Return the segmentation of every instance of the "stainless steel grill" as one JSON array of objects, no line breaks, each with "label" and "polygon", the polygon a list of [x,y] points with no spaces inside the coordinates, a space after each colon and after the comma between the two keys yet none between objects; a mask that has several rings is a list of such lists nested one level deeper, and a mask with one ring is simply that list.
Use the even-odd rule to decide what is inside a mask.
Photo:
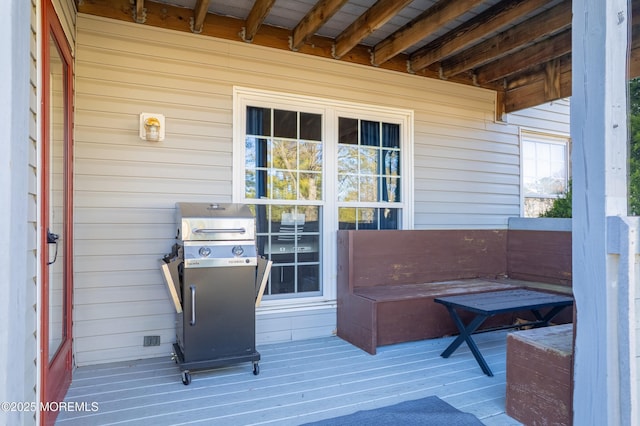
[{"label": "stainless steel grill", "polygon": [[176,203],[177,241],[171,253],[165,256],[162,263],[162,270],[177,313],[176,340],[174,347],[174,358],[181,368],[183,384],[188,385],[191,381],[191,371],[214,368],[229,364],[253,362],[253,374],[258,374],[260,355],[255,348],[255,314],[256,298],[259,291],[255,285],[263,279],[257,280],[258,259],[256,250],[254,217],[247,206],[236,204]]}]

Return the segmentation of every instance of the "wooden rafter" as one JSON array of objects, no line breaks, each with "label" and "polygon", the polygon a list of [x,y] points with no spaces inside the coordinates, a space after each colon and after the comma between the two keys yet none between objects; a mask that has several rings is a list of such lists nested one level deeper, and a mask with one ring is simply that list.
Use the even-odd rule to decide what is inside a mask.
[{"label": "wooden rafter", "polygon": [[378,0],[375,4],[359,17],[336,38],[333,51],[333,56],[338,59],[342,57],[365,38],[392,18],[413,0]]},{"label": "wooden rafter", "polygon": [[276,0],[256,0],[246,20],[246,23],[244,28],[243,37],[244,41],[251,42],[270,11]]},{"label": "wooden rafter", "polygon": [[629,77],[632,78],[640,77],[640,48],[632,48],[630,53],[629,62]]},{"label": "wooden rafter", "polygon": [[558,99],[561,95],[560,76],[561,72],[560,67],[560,62],[558,58],[556,58],[545,64],[545,84],[544,89],[545,97],[551,99]]},{"label": "wooden rafter", "polygon": [[[505,95],[505,108],[506,112],[511,112],[534,106],[557,99],[571,96],[571,55],[569,54],[555,60],[559,64],[540,64],[535,66],[535,71],[530,70],[509,78]],[[552,84],[556,87],[550,91],[548,77],[549,67],[556,67],[553,71],[554,75]]]},{"label": "wooden rafter", "polygon": [[203,28],[204,22],[208,11],[208,7],[211,0],[197,0],[194,10],[194,15],[193,20],[192,31],[195,33],[201,33]]},{"label": "wooden rafter", "polygon": [[473,8],[482,3],[483,0],[441,0],[413,20],[379,43],[374,47],[372,57],[372,63],[375,65],[380,65],[401,52],[417,43],[445,25],[450,21],[456,19]]},{"label": "wooden rafter", "polygon": [[[504,86],[507,91],[517,89],[535,82],[544,80],[546,71],[548,64],[542,63],[544,64],[538,64],[526,70],[510,76],[505,79],[506,82]],[[571,68],[571,54],[568,54],[554,60],[552,60],[558,64],[561,73],[570,72]]]},{"label": "wooden rafter", "polygon": [[460,53],[442,62],[442,77],[447,78],[467,70],[483,65],[548,36],[569,28],[571,24],[571,1],[564,1],[558,5],[522,23]]},{"label": "wooden rafter", "polygon": [[636,0],[632,0],[632,9],[631,11],[632,15],[631,20],[632,26],[635,26],[640,25],[640,1]]},{"label": "wooden rafter", "polygon": [[[409,73],[428,78],[445,78],[452,82],[478,86],[498,92],[505,108],[498,111],[510,112],[571,95],[571,60],[569,36],[571,17],[571,0],[502,0],[485,9],[479,0],[439,0],[427,2],[432,7],[420,9],[417,2],[409,9],[405,9],[412,0],[379,0],[350,24],[345,23],[346,29],[335,38],[318,35],[319,30],[335,17],[338,23],[350,15],[343,12],[350,0],[305,0],[311,10],[300,20],[288,27],[265,25],[265,18],[280,4],[272,0],[257,0],[237,6],[247,17],[232,17],[214,12],[222,4],[231,5],[235,0],[195,0],[192,10],[173,3],[185,4],[182,0],[75,0],[78,11],[103,17],[153,26],[175,31],[196,32],[206,36],[232,40],[244,40],[270,48],[291,50],[324,58],[336,58],[362,66],[373,66],[392,71]],[[640,77],[640,0],[632,0],[631,16],[625,20],[632,25],[632,40],[629,67],[630,77]],[[372,34],[400,13],[406,15],[401,20],[410,22],[374,46],[364,44]],[[423,40],[445,27],[454,29],[423,46]],[[410,58],[404,51],[414,51]]]},{"label": "wooden rafter", "polygon": [[529,67],[531,63],[546,63],[571,52],[571,30],[565,30],[565,31],[533,45],[501,58],[477,69],[476,74],[477,81],[480,85],[503,78],[523,70]]},{"label": "wooden rafter", "polygon": [[136,23],[144,23],[146,20],[144,4],[144,0],[136,0],[135,5],[134,15],[134,19]]},{"label": "wooden rafter", "polygon": [[291,50],[297,50],[305,41],[308,37],[312,35],[338,11],[349,0],[322,0],[317,3],[297,25],[292,32]]},{"label": "wooden rafter", "polygon": [[419,71],[475,43],[479,40],[496,31],[501,31],[505,26],[548,3],[551,0],[506,0],[497,4],[437,39],[419,49],[410,56],[410,69],[415,72]]}]

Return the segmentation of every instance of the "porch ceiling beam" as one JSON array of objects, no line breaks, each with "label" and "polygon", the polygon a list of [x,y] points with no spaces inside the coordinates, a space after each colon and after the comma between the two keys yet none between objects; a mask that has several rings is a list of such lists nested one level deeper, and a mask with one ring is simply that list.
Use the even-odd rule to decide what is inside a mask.
[{"label": "porch ceiling beam", "polygon": [[571,52],[571,30],[566,30],[561,33],[509,55],[503,57],[480,68],[476,69],[476,79],[479,85],[506,77],[528,68],[533,64],[545,63]]},{"label": "porch ceiling beam", "polygon": [[[527,71],[520,72],[505,78],[505,82],[504,86],[507,91],[517,89],[536,82],[542,81],[545,77],[545,71],[547,67],[547,64],[540,64],[525,70]],[[571,73],[571,55],[570,53],[554,60],[557,61],[560,73]]]},{"label": "porch ceiling beam", "polygon": [[632,78],[640,77],[640,47],[636,47],[631,49],[630,53],[629,62],[629,77]]},{"label": "porch ceiling beam", "polygon": [[243,30],[243,40],[247,42],[251,42],[270,11],[276,0],[256,0],[246,19],[245,26]]},{"label": "porch ceiling beam", "polygon": [[308,37],[312,35],[338,11],[341,9],[348,0],[322,0],[317,3],[313,7],[297,25],[292,32],[291,41],[291,49],[296,50],[305,42]]},{"label": "porch ceiling beam", "polygon": [[[630,42],[630,49],[634,49],[640,47],[640,37],[634,37]],[[640,24],[637,24],[632,26],[632,34],[640,34]]]},{"label": "porch ceiling beam", "polygon": [[561,72],[560,71],[560,60],[556,58],[546,64],[545,69],[545,85],[544,87],[545,97],[552,99],[556,99],[560,97],[561,92],[560,81]]},{"label": "porch ceiling beam", "polygon": [[[551,68],[545,64],[535,64],[527,62],[532,68],[515,73],[497,81],[478,84],[478,76],[472,72],[478,70],[477,66],[449,77],[447,81],[478,86],[504,94],[504,111],[511,112],[550,101],[553,94],[565,97],[570,95],[571,63],[565,59],[571,55],[565,55],[560,60],[560,68]],[[85,0],[78,4],[78,12],[129,22],[135,17],[137,5],[142,5],[147,19],[144,25],[191,33],[196,12],[195,7],[204,7],[201,0],[192,10],[150,0]],[[240,39],[239,32],[248,21],[212,13],[202,13],[203,20],[202,35],[236,41]],[[267,47],[285,50],[291,50],[292,29],[288,29],[261,24],[253,43]],[[380,65],[379,68],[403,73],[409,73],[428,78],[441,78],[440,69],[443,62],[456,56],[432,64],[420,70],[409,70],[406,65],[410,56],[400,53]],[[301,53],[324,58],[333,58],[336,40],[318,35],[313,31],[308,31],[306,39],[297,50]],[[365,66],[371,66],[371,47],[358,43],[341,59],[347,62]],[[370,25],[373,20],[380,23],[382,6],[398,6],[384,0],[371,7],[361,18],[364,25]],[[630,66],[631,76],[640,76],[640,50],[632,50]],[[333,10],[332,6],[343,0],[317,0],[327,7],[325,11]],[[502,0],[499,4],[506,7],[506,4],[520,4],[521,0]],[[523,46],[523,48],[550,36],[546,34]],[[516,52],[515,48],[490,60],[495,60],[509,53]],[[466,53],[465,48],[458,48],[456,55]],[[546,0],[528,0],[524,3],[538,3]],[[640,0],[633,0],[634,7],[640,4]],[[501,31],[507,23],[500,27],[496,27],[495,31]],[[480,36],[479,30],[469,30]],[[396,12],[388,13],[386,20]],[[487,25],[498,25],[491,21]],[[639,34],[634,27],[633,34]],[[373,30],[367,29],[367,35]],[[545,94],[545,83],[548,87]],[[556,90],[559,82],[560,89]],[[634,22],[638,21],[634,15]]]},{"label": "porch ceiling beam", "polygon": [[378,0],[375,4],[348,26],[341,34],[336,37],[333,49],[333,58],[340,59],[365,38],[383,25],[391,19],[413,0]]},{"label": "porch ceiling beam", "polygon": [[482,0],[440,0],[434,5],[426,10],[410,22],[380,42],[374,47],[372,55],[372,61],[373,65],[379,65],[385,62],[399,53],[419,42],[433,33],[449,22],[458,18],[484,1]]},{"label": "porch ceiling beam", "polygon": [[547,4],[551,0],[505,0],[495,5],[437,39],[417,50],[410,57],[410,69],[415,72],[423,69],[475,43],[493,32],[498,31],[517,19]]},{"label": "porch ceiling beam", "polygon": [[448,78],[462,72],[485,64],[508,54],[525,45],[530,44],[566,29],[570,28],[572,15],[571,6],[571,1],[566,0],[558,5],[516,26],[509,29],[446,60],[441,63],[442,69],[441,74],[443,78]]},{"label": "porch ceiling beam", "polygon": [[632,16],[631,20],[632,26],[635,26],[640,24],[640,1],[636,0],[632,0]]},{"label": "porch ceiling beam", "polygon": [[195,33],[201,33],[203,28],[204,22],[208,11],[208,7],[211,0],[197,0],[194,10],[193,22],[192,27],[192,31]]},{"label": "porch ceiling beam", "polygon": [[[511,112],[540,105],[554,100],[571,96],[572,89],[571,84],[571,54],[553,61],[558,61],[558,65],[550,64],[544,64],[538,67],[536,72],[528,72],[519,77],[519,78],[508,83],[504,98],[505,107],[505,112]],[[548,87],[549,82],[547,73],[551,71],[547,67],[557,67],[551,72],[557,75],[551,75],[553,88]]]}]

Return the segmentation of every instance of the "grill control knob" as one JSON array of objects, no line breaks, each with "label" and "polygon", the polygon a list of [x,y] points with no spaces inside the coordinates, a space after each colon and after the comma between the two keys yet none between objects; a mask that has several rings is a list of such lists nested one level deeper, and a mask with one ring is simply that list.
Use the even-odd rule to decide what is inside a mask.
[{"label": "grill control knob", "polygon": [[241,257],[244,252],[244,248],[243,250],[242,246],[234,246],[232,249],[232,253],[237,257]]},{"label": "grill control knob", "polygon": [[210,255],[211,253],[211,249],[208,247],[201,247],[199,250],[199,252],[200,256],[205,257],[211,256]]}]

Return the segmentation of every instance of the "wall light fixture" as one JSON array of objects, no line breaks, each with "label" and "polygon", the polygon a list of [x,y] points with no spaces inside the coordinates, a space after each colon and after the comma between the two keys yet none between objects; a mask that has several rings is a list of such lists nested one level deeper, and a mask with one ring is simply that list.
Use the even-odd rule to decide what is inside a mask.
[{"label": "wall light fixture", "polygon": [[164,140],[165,134],[165,118],[163,114],[147,113],[140,113],[139,137],[145,140],[156,142]]}]

